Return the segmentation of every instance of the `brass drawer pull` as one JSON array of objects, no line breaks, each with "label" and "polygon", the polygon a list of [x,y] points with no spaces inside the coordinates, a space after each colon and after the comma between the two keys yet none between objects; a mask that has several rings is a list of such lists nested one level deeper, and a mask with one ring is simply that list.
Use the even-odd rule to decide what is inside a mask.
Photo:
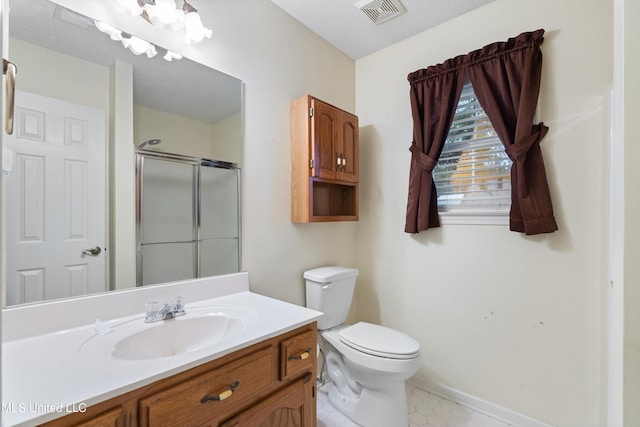
[{"label": "brass drawer pull", "polygon": [[228,398],[234,393],[235,389],[239,386],[239,382],[235,380],[229,387],[229,388],[222,392],[217,395],[213,395],[213,396],[208,395],[204,396],[201,400],[201,403],[205,403],[209,401],[222,401]]},{"label": "brass drawer pull", "polygon": [[292,355],[288,357],[288,361],[303,360],[307,359],[311,354],[311,348],[307,348],[305,351],[297,355]]}]

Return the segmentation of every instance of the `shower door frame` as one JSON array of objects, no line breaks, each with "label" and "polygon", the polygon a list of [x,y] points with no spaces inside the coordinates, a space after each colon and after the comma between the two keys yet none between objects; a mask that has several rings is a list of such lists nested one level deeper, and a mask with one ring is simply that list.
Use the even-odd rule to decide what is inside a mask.
[{"label": "shower door frame", "polygon": [[[201,167],[210,167],[233,170],[237,173],[237,209],[238,271],[241,271],[242,252],[241,201],[241,179],[240,169],[237,164],[224,161],[142,149],[136,149],[135,154],[136,227],[136,287],[143,286],[143,265],[142,246],[143,226],[142,221],[144,208],[142,203],[144,192],[143,176],[144,168],[144,159],[148,158],[187,164],[195,166],[192,186],[193,196],[192,210],[193,216],[193,233],[195,246],[194,253],[194,278],[201,278],[200,242],[201,230],[201,207],[200,203],[201,197]],[[186,242],[166,242],[170,243],[188,243]],[[153,244],[162,244],[161,241]]]}]

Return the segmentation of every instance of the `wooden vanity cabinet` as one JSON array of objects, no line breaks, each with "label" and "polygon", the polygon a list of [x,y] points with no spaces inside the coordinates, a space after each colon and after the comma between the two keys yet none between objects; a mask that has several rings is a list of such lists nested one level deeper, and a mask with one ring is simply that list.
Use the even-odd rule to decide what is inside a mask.
[{"label": "wooden vanity cabinet", "polygon": [[317,362],[315,353],[317,328],[315,322],[295,330],[235,352],[215,360],[88,408],[84,413],[74,413],[50,422],[47,426],[90,426],[97,427],[128,426],[153,427],[161,426],[262,427],[316,427],[316,380]]},{"label": "wooden vanity cabinet", "polygon": [[291,178],[291,222],[309,222],[358,220],[359,144],[359,132],[358,117],[309,95],[291,101],[291,153],[292,157]]}]

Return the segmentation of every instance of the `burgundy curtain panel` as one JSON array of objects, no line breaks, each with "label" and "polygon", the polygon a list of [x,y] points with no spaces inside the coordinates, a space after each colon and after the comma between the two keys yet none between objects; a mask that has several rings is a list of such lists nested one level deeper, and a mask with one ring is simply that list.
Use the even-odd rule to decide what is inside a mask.
[{"label": "burgundy curtain panel", "polygon": [[416,72],[411,87],[410,97],[414,124],[413,135],[413,142],[410,150],[412,154],[411,159],[410,179],[405,232],[414,233],[433,227],[439,227],[439,221],[437,207],[437,195],[432,173],[437,163],[449,131],[466,77],[465,73],[458,69],[454,69],[449,72],[443,72],[434,68]]},{"label": "burgundy curtain panel", "polygon": [[409,74],[411,107],[414,124],[408,198],[405,231],[413,234],[439,225],[437,206],[437,195],[432,173],[440,155],[451,124],[463,85],[468,75],[481,105],[487,114],[513,163],[511,172],[512,202],[510,213],[510,230],[530,235],[557,231],[540,143],[549,129],[541,123],[533,124],[539,94],[542,60],[540,46],[543,41],[543,29],[524,33],[507,41],[490,44],[483,48],[413,73]]}]

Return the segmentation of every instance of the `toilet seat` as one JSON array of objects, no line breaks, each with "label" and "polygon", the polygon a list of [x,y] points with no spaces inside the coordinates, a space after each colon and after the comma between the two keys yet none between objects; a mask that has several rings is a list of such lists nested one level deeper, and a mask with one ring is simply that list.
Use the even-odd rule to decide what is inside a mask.
[{"label": "toilet seat", "polygon": [[393,359],[412,359],[416,357],[420,354],[420,348],[418,343],[412,338],[405,334],[390,328],[364,322],[360,322],[339,331],[339,340],[346,345],[356,350],[373,356],[382,357]]}]

